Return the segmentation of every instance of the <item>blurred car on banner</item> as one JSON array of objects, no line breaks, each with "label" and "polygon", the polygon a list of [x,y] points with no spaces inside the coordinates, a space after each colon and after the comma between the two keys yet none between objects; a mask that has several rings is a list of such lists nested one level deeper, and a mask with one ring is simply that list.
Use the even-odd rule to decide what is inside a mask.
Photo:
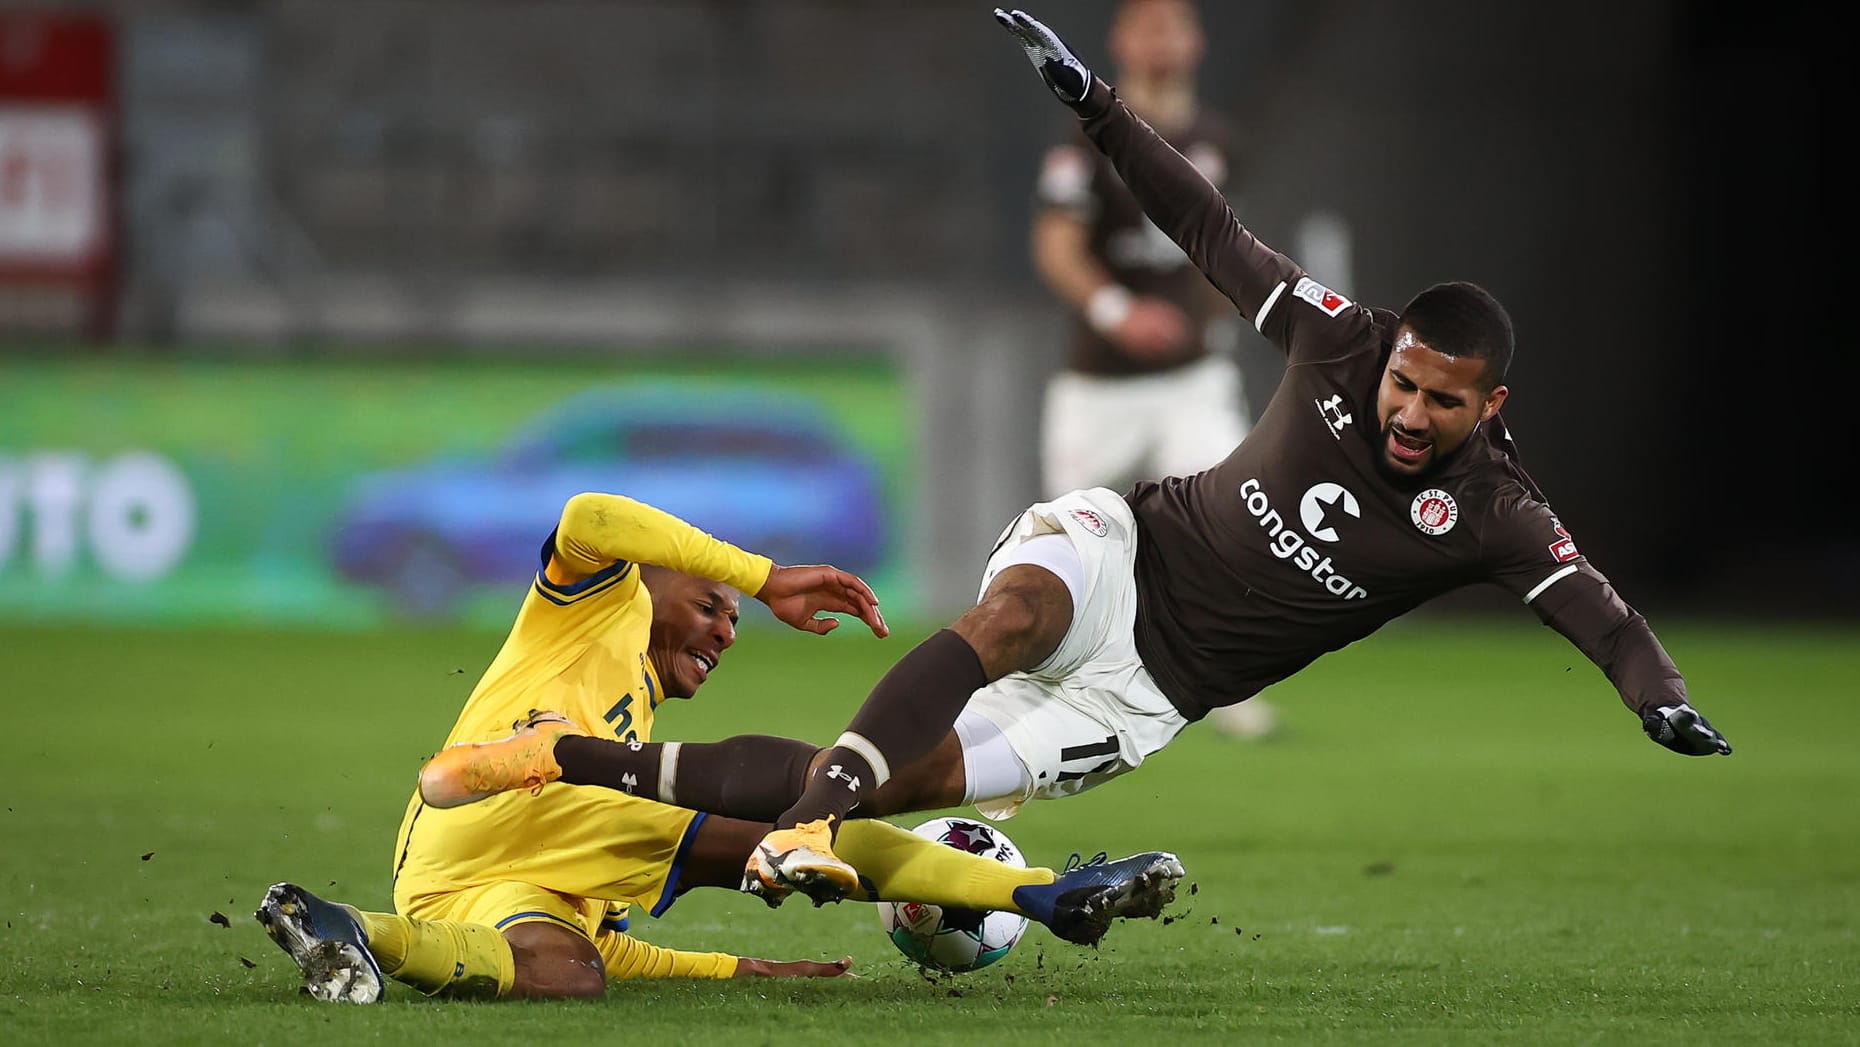
[{"label": "blurred car on banner", "polygon": [[569,496],[585,491],[615,492],[652,504],[726,540],[784,563],[829,562],[855,572],[869,572],[885,558],[888,543],[880,469],[836,431],[821,405],[807,396],[764,390],[721,390],[689,384],[595,389],[556,404],[517,430],[498,449],[477,456],[443,456],[417,467],[366,474],[357,480],[334,528],[331,552],[334,568],[344,579],[383,588],[399,611],[413,617],[444,617],[463,591],[482,584],[523,584],[537,570],[539,550]]}]

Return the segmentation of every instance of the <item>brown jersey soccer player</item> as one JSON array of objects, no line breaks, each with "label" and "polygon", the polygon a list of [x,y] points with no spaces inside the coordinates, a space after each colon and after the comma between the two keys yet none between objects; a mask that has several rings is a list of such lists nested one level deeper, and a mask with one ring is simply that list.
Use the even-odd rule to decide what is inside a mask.
[{"label": "brown jersey soccer player", "polygon": [[[743,755],[744,773],[708,783],[676,777],[678,801],[703,806],[727,798],[766,810],[793,796],[746,869],[745,889],[798,887],[817,899],[841,896],[857,882],[831,849],[844,817],[970,802],[1004,815],[1029,798],[1069,795],[1131,770],[1212,708],[1237,703],[1434,597],[1475,582],[1506,588],[1602,670],[1652,741],[1683,755],[1729,754],[1732,746],[1689,703],[1685,682],[1646,622],[1587,560],[1521,466],[1499,415],[1513,336],[1504,308],[1475,284],[1448,283],[1423,290],[1399,314],[1359,306],[1327,288],[1244,229],[1219,193],[1073,56],[1049,29],[1022,13],[996,12],[1051,88],[1074,111],[1150,216],[1259,332],[1288,355],[1288,371],[1253,431],[1222,463],[1194,476],[1137,485],[1125,498],[1094,488],[1033,506],[1004,531],[985,571],[980,603],[909,653],[880,681],[839,739],[802,776]],[[624,749],[599,762],[559,752],[569,780],[615,782],[626,764]]]}]

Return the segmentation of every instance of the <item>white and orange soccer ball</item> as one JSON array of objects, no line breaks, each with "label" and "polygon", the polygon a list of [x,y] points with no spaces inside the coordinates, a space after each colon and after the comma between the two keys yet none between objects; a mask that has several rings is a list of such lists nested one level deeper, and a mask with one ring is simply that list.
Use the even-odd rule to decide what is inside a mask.
[{"label": "white and orange soccer ball", "polygon": [[[886,902],[877,906],[882,926],[893,944],[908,958],[924,966],[950,972],[972,971],[992,964],[1008,954],[1022,937],[1030,921],[1019,913],[948,908],[916,902]],[[970,853],[1022,868],[1027,865],[1019,850],[1000,829],[979,820],[941,816],[915,827],[914,833]]]}]

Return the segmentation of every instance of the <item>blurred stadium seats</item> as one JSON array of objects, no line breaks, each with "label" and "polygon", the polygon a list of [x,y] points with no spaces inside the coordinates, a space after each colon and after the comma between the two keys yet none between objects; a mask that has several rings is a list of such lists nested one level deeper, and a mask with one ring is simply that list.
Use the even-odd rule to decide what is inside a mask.
[{"label": "blurred stadium seats", "polygon": [[[109,335],[0,268],[0,354],[164,352],[179,356],[556,355],[745,352],[772,359],[794,349],[893,361],[911,391],[918,466],[904,536],[931,608],[963,603],[991,535],[1034,493],[1039,381],[1059,349],[1061,311],[1033,280],[1023,252],[1029,181],[1040,150],[1064,124],[979,6],[843,0],[382,0],[103,0],[97,3],[0,3],[0,55],[25,62],[45,14],[104,16],[114,35],[113,253],[105,284]],[[1850,608],[1860,552],[1836,517],[1721,521],[1742,503],[1718,476],[1762,467],[1755,445],[1696,455],[1691,406],[1713,394],[1710,361],[1745,351],[1707,317],[1738,285],[1733,259],[1752,248],[1790,259],[1826,244],[1782,190],[1816,176],[1815,76],[1784,11],[1706,17],[1681,4],[1508,6],[1437,0],[1422,19],[1390,5],[1239,0],[1203,6],[1211,41],[1207,93],[1247,120],[1257,162],[1241,214],[1268,242],[1293,251],[1310,216],[1322,214],[1365,302],[1393,306],[1435,279],[1478,278],[1509,303],[1522,333],[1507,416],[1563,517],[1624,590],[1651,601],[1735,603],[1765,586],[1791,592],[1795,609]],[[1069,1],[1051,14],[1096,62],[1110,0]],[[1731,123],[1761,140],[1751,160],[1728,159],[1704,128]],[[1816,343],[1819,320],[1791,316],[1765,332],[1775,346]],[[1625,446],[1662,476],[1666,494],[1649,506],[1645,470],[1605,467]],[[1242,360],[1259,400],[1277,381],[1273,360]],[[1835,435],[1833,416],[1807,412],[1805,445]],[[1729,212],[1741,222],[1734,238],[1710,223]],[[90,341],[47,340],[54,327]]]}]

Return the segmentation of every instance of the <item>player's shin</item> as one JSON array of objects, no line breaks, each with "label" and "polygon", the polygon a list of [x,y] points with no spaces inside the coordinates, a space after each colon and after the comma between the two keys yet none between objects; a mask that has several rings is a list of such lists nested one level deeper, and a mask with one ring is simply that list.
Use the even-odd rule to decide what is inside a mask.
[{"label": "player's shin", "polygon": [[602,786],[660,802],[748,820],[769,821],[788,808],[800,793],[810,761],[819,750],[815,745],[797,740],[763,735],[743,735],[712,743],[624,743],[581,736],[565,736],[557,741],[553,755],[563,771],[560,781],[571,784]]},{"label": "player's shin", "polygon": [[930,753],[946,736],[971,695],[990,681],[974,648],[954,630],[944,629],[917,645],[879,681],[836,744],[819,760],[800,798],[774,821],[779,830],[826,819],[836,829],[852,810],[867,799],[890,778],[892,768],[902,768]]},{"label": "player's shin", "polygon": [[386,975],[431,996],[492,998],[507,994],[515,981],[514,952],[502,934],[492,926],[460,922],[418,920],[394,914],[357,911],[368,938],[369,949]]},{"label": "player's shin", "polygon": [[838,856],[858,870],[862,879],[871,883],[874,901],[910,901],[988,911],[995,910],[1020,911],[1014,896],[1016,888],[1051,884],[1056,877],[1052,869],[1024,868],[967,853],[883,821],[860,819],[848,823],[840,830],[835,849]]}]

